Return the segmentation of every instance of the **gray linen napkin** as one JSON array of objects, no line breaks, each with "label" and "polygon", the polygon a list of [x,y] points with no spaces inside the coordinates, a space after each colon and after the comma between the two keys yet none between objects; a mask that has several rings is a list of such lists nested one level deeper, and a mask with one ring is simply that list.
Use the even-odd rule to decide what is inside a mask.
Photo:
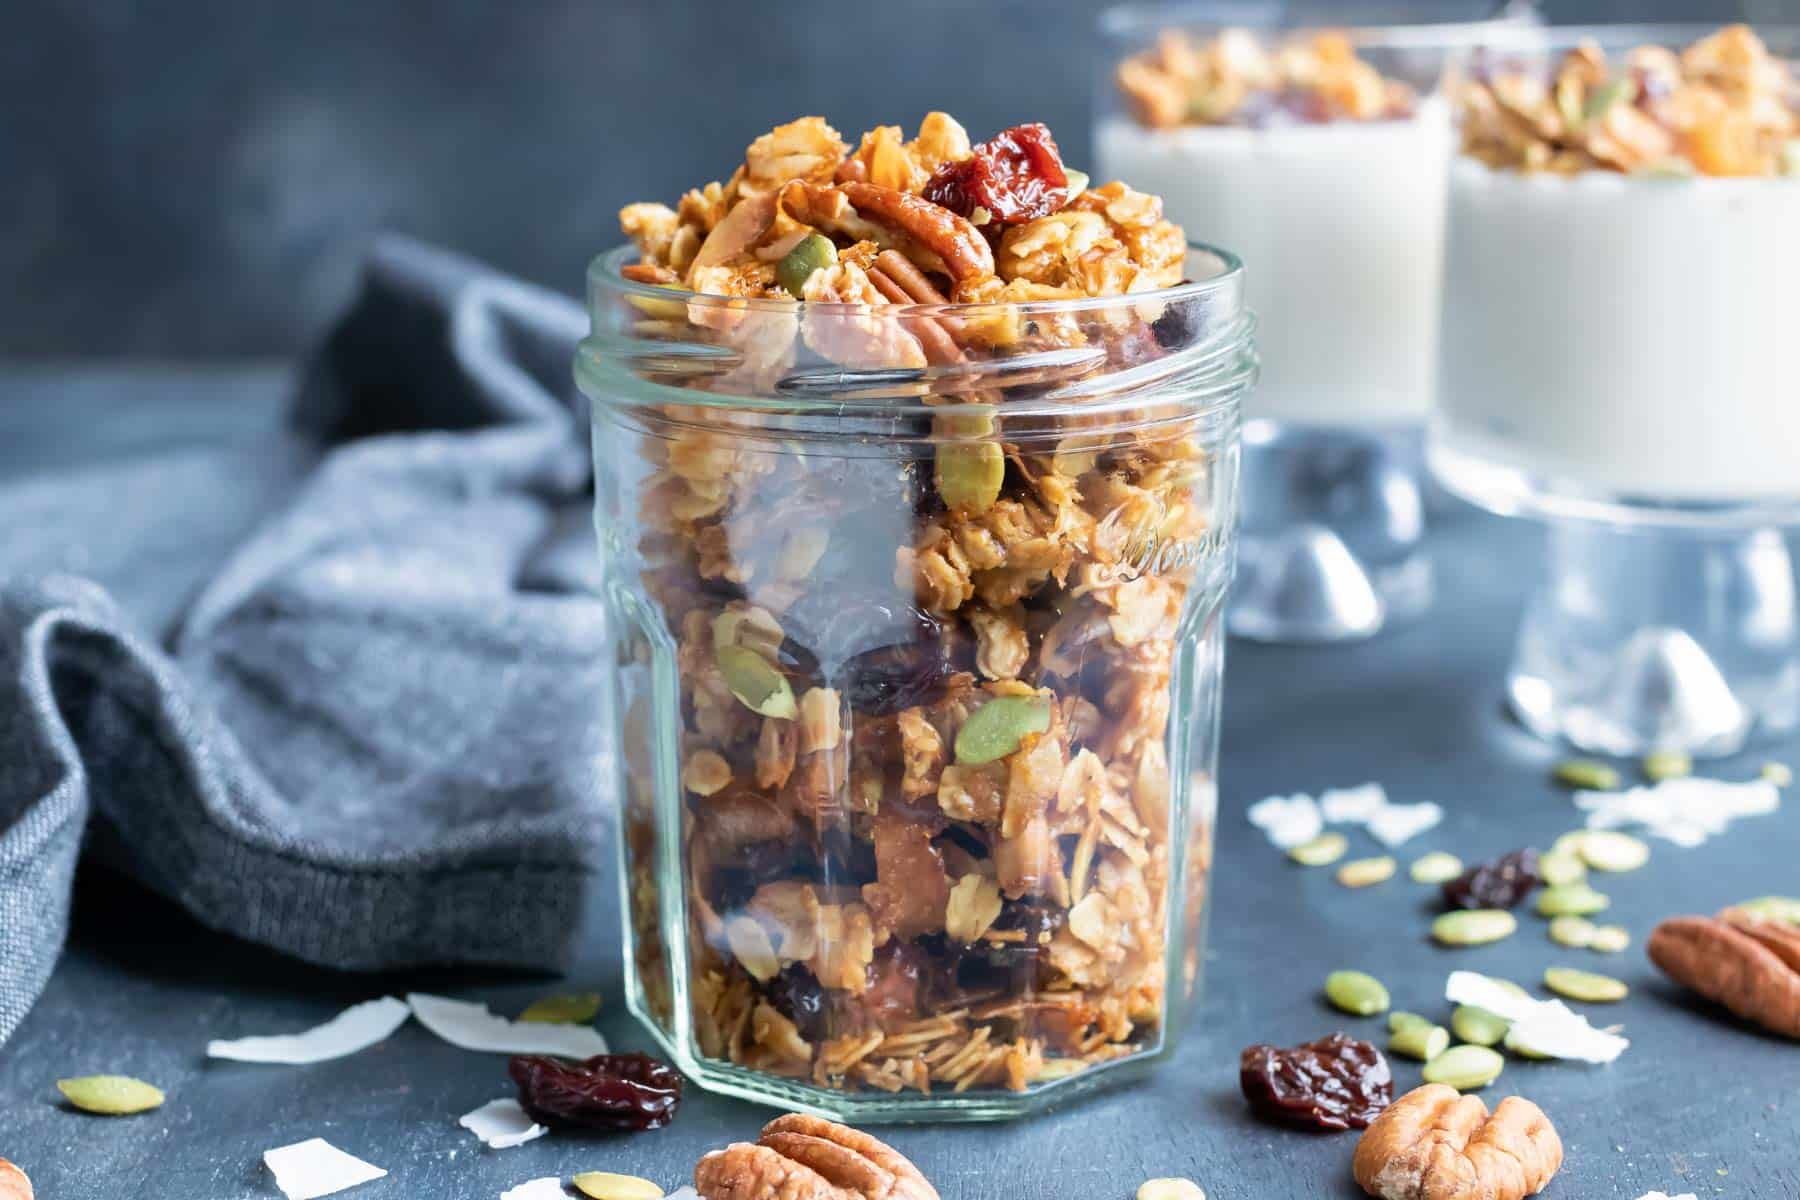
[{"label": "gray linen napkin", "polygon": [[[84,837],[205,924],[320,964],[355,969],[452,962],[551,967],[564,963],[606,839],[602,613],[594,589],[585,424],[569,383],[570,353],[586,322],[577,305],[419,244],[390,238],[373,249],[361,297],[306,373],[290,431],[226,462],[174,454],[0,488],[0,1043],[10,1034],[45,985],[66,933],[71,883]],[[48,547],[107,562],[110,593],[91,580],[41,571]],[[177,613],[167,599],[187,583],[193,602]],[[220,561],[223,531],[249,535]]]}]

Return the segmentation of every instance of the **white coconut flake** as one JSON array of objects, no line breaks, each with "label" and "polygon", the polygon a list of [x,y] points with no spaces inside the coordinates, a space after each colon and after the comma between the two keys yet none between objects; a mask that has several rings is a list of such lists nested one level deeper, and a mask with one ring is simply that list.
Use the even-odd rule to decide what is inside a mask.
[{"label": "white coconut flake", "polygon": [[1444,814],[1440,806],[1430,801],[1412,804],[1388,804],[1368,819],[1365,826],[1370,834],[1385,846],[1396,847],[1441,823]]},{"label": "white coconut flake", "polygon": [[1319,796],[1318,803],[1325,822],[1335,824],[1349,823],[1364,824],[1388,807],[1389,802],[1384,788],[1379,783],[1371,782],[1356,787],[1326,790]]},{"label": "white coconut flake", "polygon": [[1450,1003],[1479,1007],[1513,1023],[1508,1037],[1524,1049],[1550,1057],[1601,1064],[1614,1061],[1630,1044],[1625,1038],[1594,1028],[1586,1019],[1559,1001],[1543,1001],[1520,995],[1484,975],[1459,970],[1448,977],[1445,994]]},{"label": "white coconut flake", "polygon": [[248,1037],[234,1040],[212,1040],[205,1049],[208,1057],[253,1063],[303,1065],[327,1061],[354,1054],[387,1038],[409,1018],[410,1010],[406,1003],[392,996],[353,1005],[328,1022],[298,1034]]},{"label": "white coconut flake", "polygon": [[1263,831],[1275,846],[1285,850],[1317,837],[1323,831],[1323,820],[1316,802],[1304,793],[1287,797],[1271,796],[1250,806],[1247,814],[1251,822]]},{"label": "white coconut flake", "polygon": [[1695,847],[1724,832],[1735,818],[1772,814],[1780,807],[1780,790],[1769,780],[1734,782],[1696,777],[1683,777],[1617,792],[1581,791],[1574,796],[1577,807],[1587,813],[1586,824],[1589,829],[1608,829],[1639,825],[1651,834],[1685,848]]},{"label": "white coconut flake", "polygon": [[684,1186],[676,1191],[665,1194],[662,1200],[700,1200],[699,1194],[692,1186]]},{"label": "white coconut flake", "polygon": [[1638,1200],[1699,1200],[1694,1193],[1685,1193],[1673,1196],[1660,1191],[1653,1191],[1638,1198]]},{"label": "white coconut flake", "polygon": [[458,1121],[459,1126],[469,1130],[491,1149],[513,1148],[541,1137],[550,1132],[546,1126],[535,1123],[515,1099],[497,1099],[462,1116]]},{"label": "white coconut flake", "polygon": [[336,1148],[320,1137],[268,1151],[262,1156],[265,1164],[275,1177],[276,1184],[288,1200],[314,1200],[387,1176],[387,1171]]},{"label": "white coconut flake", "polygon": [[528,1181],[502,1193],[499,1200],[568,1200],[569,1193],[565,1190],[562,1179],[558,1177],[540,1177]]},{"label": "white coconut flake", "polygon": [[432,1032],[449,1043],[470,1051],[512,1054],[544,1054],[580,1059],[606,1053],[607,1046],[600,1034],[589,1026],[516,1022],[497,1016],[482,1004],[411,992],[406,998],[414,1016]]}]

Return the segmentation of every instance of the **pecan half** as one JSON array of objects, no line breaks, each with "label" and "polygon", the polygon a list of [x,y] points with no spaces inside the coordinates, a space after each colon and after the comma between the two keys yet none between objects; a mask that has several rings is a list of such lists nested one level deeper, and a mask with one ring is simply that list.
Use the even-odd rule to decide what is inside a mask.
[{"label": "pecan half", "polygon": [[919,196],[866,182],[849,182],[838,186],[858,213],[904,232],[940,257],[954,283],[995,274],[991,248],[976,227],[964,218]]},{"label": "pecan half", "polygon": [[10,1161],[0,1157],[0,1200],[34,1200],[34,1192],[30,1180],[22,1170]]},{"label": "pecan half", "polygon": [[766,1124],[757,1143],[736,1143],[703,1156],[695,1168],[694,1185],[703,1200],[939,1200],[938,1193],[906,1157],[866,1133],[810,1115],[792,1113]]},{"label": "pecan half", "polygon": [[1650,959],[1672,980],[1716,1002],[1738,1016],[1784,1037],[1800,1039],[1800,934],[1774,923],[1753,921],[1740,926],[1715,918],[1684,916],[1667,919],[1655,928],[1646,946]]},{"label": "pecan half", "polygon": [[1546,1115],[1534,1104],[1517,1096],[1505,1098],[1491,1114],[1478,1096],[1461,1096],[1451,1087],[1431,1083],[1404,1095],[1387,1108],[1362,1135],[1353,1158],[1354,1179],[1370,1195],[1386,1200],[1518,1200],[1539,1193],[1559,1170],[1563,1160],[1563,1145]]}]

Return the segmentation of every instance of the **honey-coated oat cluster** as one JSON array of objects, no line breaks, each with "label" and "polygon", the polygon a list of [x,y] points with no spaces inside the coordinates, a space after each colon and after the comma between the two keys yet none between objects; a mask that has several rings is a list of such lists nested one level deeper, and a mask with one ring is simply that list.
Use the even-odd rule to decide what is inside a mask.
[{"label": "honey-coated oat cluster", "polygon": [[[854,148],[819,117],[802,118],[756,139],[729,180],[688,192],[677,205],[631,204],[620,215],[642,258],[622,273],[672,298],[637,296],[640,336],[731,345],[763,393],[809,360],[917,378],[924,417],[907,417],[884,439],[794,452],[686,420],[670,404],[637,500],[646,588],[678,644],[682,880],[689,928],[658,929],[660,887],[647,829],[626,813],[639,978],[662,1020],[673,999],[657,968],[662,937],[688,939],[690,1009],[701,1054],[824,1086],[908,1089],[1026,1088],[1138,1050],[1161,1032],[1170,921],[1197,920],[1207,872],[1206,824],[1172,828],[1168,729],[1176,627],[1198,569],[1194,556],[1166,552],[1208,535],[1211,460],[1190,420],[1098,420],[1080,408],[1009,425],[1008,400],[1044,391],[1047,376],[984,382],[979,364],[1042,352],[1089,351],[1080,373],[1151,364],[1188,331],[1154,299],[1036,314],[1019,303],[1142,294],[1183,280],[1186,241],[1153,197],[1067,169],[1043,126],[1022,125],[977,145],[951,117],[933,112],[909,141],[895,126],[870,130]],[[690,389],[741,390],[747,375],[669,378]],[[964,391],[939,395],[931,368],[962,377]],[[1186,856],[1188,889],[1172,897],[1173,860]]]},{"label": "honey-coated oat cluster", "polygon": [[1596,45],[1584,44],[1565,55],[1550,79],[1534,71],[1481,63],[1459,95],[1465,153],[1495,168],[1569,175],[1593,171],[1672,175],[1765,176],[1800,174],[1800,91],[1790,64],[1772,55],[1753,29],[1731,25],[1679,52],[1662,46],[1642,46],[1613,61]]}]

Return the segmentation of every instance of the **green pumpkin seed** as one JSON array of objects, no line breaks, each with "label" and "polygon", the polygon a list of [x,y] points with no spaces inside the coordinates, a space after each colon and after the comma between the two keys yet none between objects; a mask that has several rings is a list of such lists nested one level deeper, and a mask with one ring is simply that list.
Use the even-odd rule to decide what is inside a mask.
[{"label": "green pumpkin seed", "polygon": [[1387,1025],[1390,1033],[1399,1033],[1403,1028],[1426,1026],[1431,1026],[1433,1022],[1419,1014],[1401,1010],[1396,1010],[1389,1013]]},{"label": "green pumpkin seed", "polygon": [[1391,857],[1384,856],[1350,861],[1340,867],[1336,875],[1337,881],[1343,886],[1350,888],[1362,888],[1381,883],[1391,878],[1397,869],[1396,861]]},{"label": "green pumpkin seed", "polygon": [[1389,992],[1380,981],[1362,971],[1340,970],[1331,973],[1326,979],[1324,990],[1329,1001],[1340,1010],[1353,1015],[1367,1016],[1386,1011],[1390,1004]]},{"label": "green pumpkin seed", "polygon": [[1680,751],[1667,750],[1653,752],[1645,756],[1639,767],[1646,779],[1656,782],[1689,776],[1692,772],[1693,762],[1690,755]]},{"label": "green pumpkin seed", "polygon": [[1580,844],[1580,856],[1590,868],[1611,873],[1627,872],[1641,868],[1650,858],[1650,846],[1641,840],[1619,831],[1590,831]]},{"label": "green pumpkin seed", "polygon": [[103,1115],[130,1115],[156,1109],[165,1102],[164,1092],[152,1085],[131,1077],[112,1075],[100,1075],[60,1080],[55,1085],[71,1105],[84,1112]]},{"label": "green pumpkin seed", "polygon": [[1587,866],[1577,854],[1564,851],[1551,850],[1538,859],[1538,874],[1547,885],[1556,886],[1580,882],[1586,878]]},{"label": "green pumpkin seed", "polygon": [[1622,926],[1616,925],[1596,926],[1587,945],[1589,949],[1604,953],[1621,953],[1628,948],[1631,940],[1629,931]]},{"label": "green pumpkin seed", "polygon": [[1394,1053],[1428,1063],[1443,1053],[1450,1045],[1450,1032],[1442,1027],[1427,1022],[1420,1025],[1410,1025],[1393,1033],[1389,1041],[1389,1049]]},{"label": "green pumpkin seed", "polygon": [[937,489],[945,504],[952,509],[968,512],[984,512],[999,498],[1005,475],[1005,455],[1000,445],[992,442],[946,442],[938,445],[935,452],[935,476]]},{"label": "green pumpkin seed", "polygon": [[1570,759],[1555,765],[1553,776],[1557,782],[1578,789],[1598,791],[1614,791],[1620,787],[1621,779],[1619,772],[1608,764],[1594,760],[1580,759]]},{"label": "green pumpkin seed", "polygon": [[973,766],[997,761],[1016,752],[1027,735],[1044,733],[1051,726],[1051,711],[1049,702],[1039,697],[1008,696],[992,699],[969,715],[958,732],[954,745],[956,763]]},{"label": "green pumpkin seed", "polygon": [[578,1191],[592,1200],[659,1200],[664,1194],[660,1186],[649,1180],[639,1177],[608,1172],[595,1171],[576,1174],[570,1181]]},{"label": "green pumpkin seed", "polygon": [[1503,909],[1473,909],[1452,911],[1441,915],[1432,922],[1432,936],[1440,943],[1453,946],[1469,946],[1493,943],[1512,935],[1517,930],[1517,921],[1511,912]]},{"label": "green pumpkin seed", "polygon": [[1771,921],[1800,927],[1800,898],[1777,896],[1765,896],[1732,906],[1736,910],[1759,920]]},{"label": "green pumpkin seed", "polygon": [[1584,882],[1547,887],[1540,892],[1536,904],[1536,911],[1544,917],[1571,916],[1588,916],[1604,910],[1610,906],[1610,899]]},{"label": "green pumpkin seed", "polygon": [[762,716],[780,719],[793,719],[797,714],[797,706],[790,686],[785,676],[759,654],[745,647],[733,645],[715,648],[715,658],[728,689],[746,707]]},{"label": "green pumpkin seed", "polygon": [[1572,948],[1585,948],[1591,945],[1596,931],[1596,926],[1584,916],[1564,915],[1552,919],[1548,928],[1548,937],[1557,944]]},{"label": "green pumpkin seed", "polygon": [[1474,1006],[1462,1005],[1457,1008],[1452,1016],[1451,1027],[1457,1038],[1466,1043],[1485,1046],[1492,1046],[1501,1043],[1512,1023],[1488,1010]]},{"label": "green pumpkin seed", "polygon": [[1544,972],[1544,984],[1551,991],[1572,1000],[1594,1003],[1605,1003],[1623,1000],[1630,992],[1625,982],[1601,974],[1563,967],[1551,967]]},{"label": "green pumpkin seed", "polygon": [[1437,885],[1459,877],[1463,873],[1465,864],[1457,857],[1445,852],[1429,852],[1416,860],[1409,866],[1409,876],[1415,883]]},{"label": "green pumpkin seed", "polygon": [[[1777,761],[1771,761],[1765,763],[1761,769],[1760,775],[1762,779],[1773,784],[1780,789],[1790,786],[1793,782],[1794,777],[1792,769],[1785,763]],[[1796,139],[1796,144],[1800,144],[1800,139]]]},{"label": "green pumpkin seed", "polygon": [[1288,855],[1296,863],[1306,866],[1319,866],[1328,865],[1338,860],[1347,852],[1348,839],[1341,833],[1329,832],[1290,848]]},{"label": "green pumpkin seed", "polygon": [[1459,1091],[1478,1090],[1494,1082],[1504,1070],[1504,1060],[1500,1054],[1486,1046],[1463,1044],[1447,1049],[1428,1062],[1423,1071],[1423,1079],[1428,1083],[1447,1085]]},{"label": "green pumpkin seed", "polygon": [[837,260],[836,246],[829,238],[813,232],[797,242],[779,262],[777,268],[777,280],[789,295],[797,299],[801,297],[804,286],[814,272],[834,265]]},{"label": "green pumpkin seed", "polygon": [[1088,173],[1078,170],[1064,167],[1067,181],[1067,189],[1071,198],[1078,196],[1089,188],[1090,178]]},{"label": "green pumpkin seed", "polygon": [[593,1021],[601,1008],[601,996],[596,993],[579,993],[547,996],[533,1002],[518,1016],[520,1022],[554,1024],[587,1024]]}]

